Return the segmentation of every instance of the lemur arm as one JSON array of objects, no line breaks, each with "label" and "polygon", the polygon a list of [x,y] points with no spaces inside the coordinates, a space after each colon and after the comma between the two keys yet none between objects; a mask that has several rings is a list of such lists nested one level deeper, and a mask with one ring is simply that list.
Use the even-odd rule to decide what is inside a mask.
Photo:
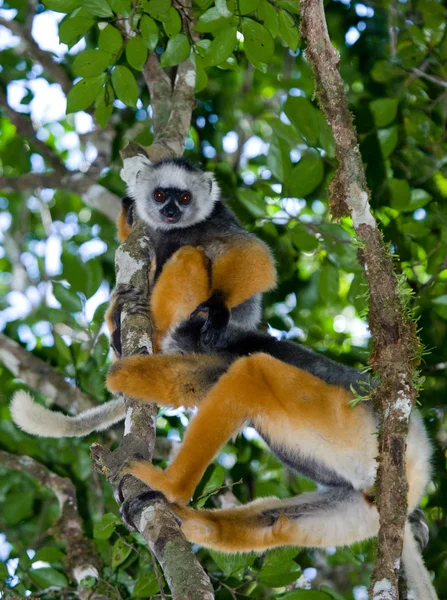
[{"label": "lemur arm", "polygon": [[276,271],[274,262],[271,252],[263,242],[253,237],[244,236],[229,247],[212,261],[212,291],[222,293],[226,306],[230,309],[234,308],[255,295],[270,290],[276,286]]},{"label": "lemur arm", "polygon": [[[153,288],[150,300],[150,310],[152,315],[155,332],[155,349],[158,350],[161,341],[169,330],[180,322],[188,319],[192,311],[210,296],[209,261],[202,249],[189,246],[183,246],[167,261]],[[106,314],[106,320],[111,336],[112,346],[117,356],[121,356],[120,325],[121,311],[125,303],[131,303],[133,312],[141,311],[145,313],[149,312],[149,307],[141,303],[138,294],[133,286],[116,286],[109,308]]]},{"label": "lemur arm", "polygon": [[211,295],[208,300],[199,305],[192,314],[192,317],[202,312],[208,313],[207,320],[202,330],[203,336],[202,340],[205,345],[212,343],[215,347],[219,346],[221,336],[229,321],[231,309],[243,303],[256,295],[275,287],[276,283],[276,271],[273,258],[267,246],[259,240],[248,235],[240,236],[224,247],[224,250],[212,259],[211,274]]}]

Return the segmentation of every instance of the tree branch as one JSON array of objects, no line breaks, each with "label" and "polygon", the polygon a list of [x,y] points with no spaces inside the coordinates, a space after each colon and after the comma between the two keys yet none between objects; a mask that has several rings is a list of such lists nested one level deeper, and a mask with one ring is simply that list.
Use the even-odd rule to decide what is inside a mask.
[{"label": "tree branch", "polygon": [[71,413],[76,413],[89,408],[97,404],[94,399],[75,386],[70,385],[52,366],[29,352],[19,344],[0,332],[0,361],[14,376],[23,380],[26,384],[54,401],[57,405]]},{"label": "tree branch", "polygon": [[0,16],[0,25],[6,27],[15,35],[21,38],[22,44],[14,50],[17,52],[21,51],[34,62],[39,62],[44,69],[61,87],[66,95],[72,87],[72,83],[71,79],[63,67],[54,60],[55,57],[53,53],[41,49],[32,37],[30,28],[23,26],[15,20],[6,20]]},{"label": "tree branch", "polygon": [[114,222],[117,218],[120,211],[120,198],[96,182],[99,174],[95,166],[96,161],[87,173],[83,173],[79,171],[72,172],[67,170],[62,174],[57,172],[41,173],[28,173],[20,176],[0,177],[0,189],[8,191],[18,191],[23,192],[39,188],[68,189],[80,195],[85,204],[97,210]]},{"label": "tree branch", "polygon": [[28,456],[19,456],[0,450],[0,464],[8,469],[20,471],[36,479],[43,485],[51,489],[58,500],[60,511],[60,516],[55,527],[55,535],[63,541],[66,547],[68,568],[73,578],[79,586],[80,598],[100,600],[98,595],[92,595],[91,589],[82,589],[82,581],[87,577],[99,578],[101,562],[92,543],[83,534],[83,523],[78,511],[75,486],[70,479],[56,475],[46,467]]},{"label": "tree branch", "polygon": [[31,119],[28,115],[23,114],[16,111],[8,105],[6,96],[0,88],[0,106],[11,122],[16,128],[17,134],[29,139],[31,143],[47,161],[56,172],[65,171],[65,167],[59,158],[47,144],[37,138]]},{"label": "tree branch", "polygon": [[378,507],[380,518],[378,557],[372,580],[372,599],[393,600],[398,599],[398,578],[407,506],[407,484],[405,470],[405,450],[409,416],[416,397],[414,383],[420,350],[415,326],[406,313],[401,300],[391,258],[369,207],[366,179],[358,144],[341,77],[338,70],[339,58],[329,39],[322,0],[301,0],[302,34],[307,40],[307,57],[315,73],[320,104],[332,129],[335,141],[338,168],[330,189],[332,214],[336,217],[351,215],[356,233],[363,244],[362,258],[370,292],[369,324],[373,337],[373,352],[370,360],[381,379],[372,396],[380,418],[379,445],[380,455],[377,479]]},{"label": "tree branch", "polygon": [[[213,594],[211,583],[181,531],[175,518],[164,503],[152,502],[144,508],[135,520],[139,531],[144,537],[160,563],[174,599],[205,600],[212,600]],[[136,454],[142,455],[145,459],[150,460],[155,444],[155,422],[157,410],[156,406],[126,398],[127,413],[125,435],[117,450],[111,453],[97,444],[92,445],[92,455],[98,469],[107,477],[114,487],[116,495],[120,472],[125,461]],[[148,278],[152,250],[144,225],[138,220],[130,236],[119,248],[116,255],[117,284],[131,284],[139,290],[141,300],[148,304],[149,290]],[[148,352],[152,352],[152,325],[148,315],[132,314],[128,312],[129,306],[125,305],[121,317],[123,355],[135,354],[143,348]],[[135,497],[149,489],[139,481],[131,478],[123,485],[125,498]]]}]

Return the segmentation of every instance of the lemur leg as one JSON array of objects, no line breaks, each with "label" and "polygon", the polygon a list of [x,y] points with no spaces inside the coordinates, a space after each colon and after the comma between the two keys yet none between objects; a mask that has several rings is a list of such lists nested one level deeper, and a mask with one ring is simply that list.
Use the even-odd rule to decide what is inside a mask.
[{"label": "lemur leg", "polygon": [[[198,412],[190,424],[179,452],[170,466],[163,472],[147,463],[134,463],[129,471],[152,488],[162,492],[170,501],[182,504],[188,502],[208,465],[223,446],[247,421],[253,422],[256,428],[270,440],[296,449],[298,442],[304,441],[303,451],[311,456],[318,450],[322,461],[326,459],[320,441],[326,439],[328,447],[327,454],[334,460],[345,454],[345,447],[352,451],[355,467],[361,463],[356,456],[362,449],[355,446],[355,436],[359,437],[359,447],[367,436],[372,439],[372,430],[361,422],[364,412],[361,406],[352,409],[347,404],[351,396],[347,391],[337,386],[329,385],[305,371],[293,367],[264,354],[258,354],[238,359],[219,380],[200,405]],[[373,462],[376,448],[374,439],[370,458]]]},{"label": "lemur leg", "polygon": [[150,304],[155,328],[161,339],[170,328],[182,321],[187,320],[193,310],[210,296],[210,263],[203,250],[203,249],[191,246],[184,246],[177,251],[164,266],[162,271],[152,291]]},{"label": "lemur leg", "polygon": [[263,498],[239,507],[217,510],[196,510],[174,504],[170,506],[182,521],[182,530],[189,541],[223,552],[239,552],[260,551],[279,546],[321,547],[347,545],[376,535],[378,530],[378,514],[374,504],[368,501],[363,494],[348,487],[341,487],[322,492],[305,493],[292,499]]},{"label": "lemur leg", "polygon": [[107,388],[112,392],[119,392],[143,401],[153,402],[159,405],[177,407],[194,407],[203,399],[222,374],[226,371],[228,364],[223,357],[216,355],[171,355],[158,355],[132,356],[119,360],[112,365],[107,376]]}]

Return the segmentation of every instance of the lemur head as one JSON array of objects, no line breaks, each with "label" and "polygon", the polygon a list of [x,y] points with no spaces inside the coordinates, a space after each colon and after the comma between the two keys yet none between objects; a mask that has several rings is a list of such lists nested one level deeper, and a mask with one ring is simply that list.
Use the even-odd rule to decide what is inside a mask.
[{"label": "lemur head", "polygon": [[135,200],[137,212],[141,219],[154,229],[164,229],[185,228],[205,220],[211,213],[215,204],[219,199],[220,191],[213,174],[202,171],[180,159],[169,159],[153,163],[147,158],[140,155],[126,160],[121,175],[128,185],[128,194]]}]

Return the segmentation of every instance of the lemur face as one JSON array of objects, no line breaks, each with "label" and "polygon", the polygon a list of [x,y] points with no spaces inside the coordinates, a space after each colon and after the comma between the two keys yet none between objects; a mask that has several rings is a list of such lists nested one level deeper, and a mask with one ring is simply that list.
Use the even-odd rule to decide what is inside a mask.
[{"label": "lemur face", "polygon": [[138,173],[134,184],[128,186],[128,193],[135,199],[137,211],[140,217],[152,228],[167,230],[177,228],[185,228],[205,220],[211,213],[215,203],[219,198],[219,189],[213,175],[202,171],[180,160],[168,160],[155,163],[147,162],[143,169]]}]

